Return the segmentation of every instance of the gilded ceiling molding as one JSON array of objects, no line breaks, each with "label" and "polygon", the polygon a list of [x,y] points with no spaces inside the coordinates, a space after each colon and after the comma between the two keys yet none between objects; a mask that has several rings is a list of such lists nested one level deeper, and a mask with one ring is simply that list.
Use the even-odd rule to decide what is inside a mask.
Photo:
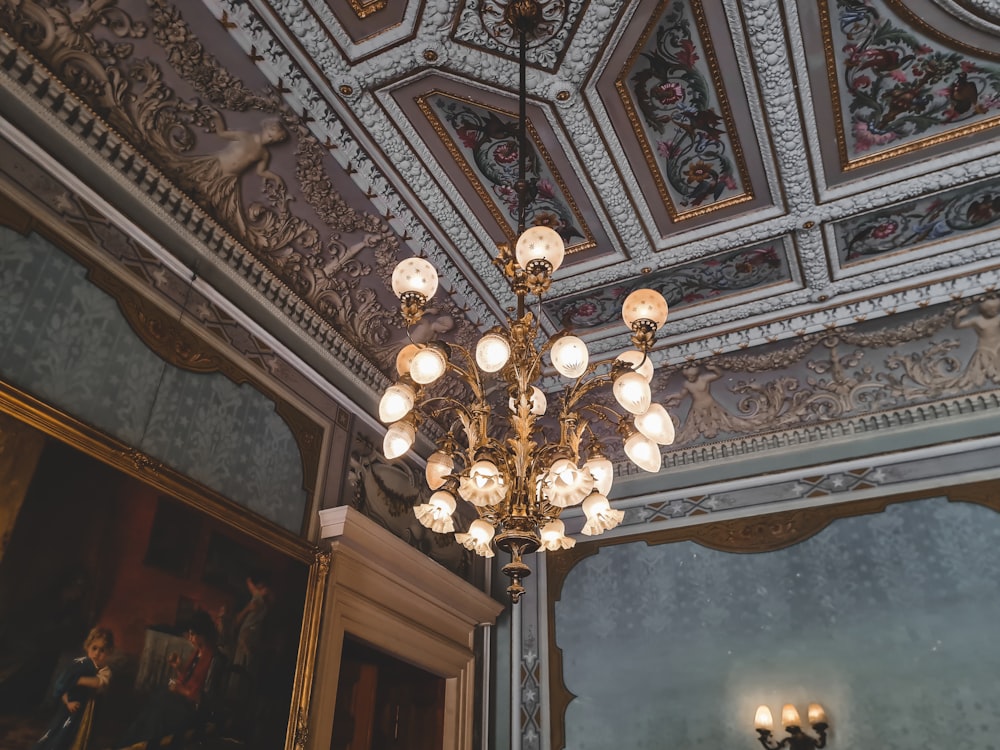
[{"label": "gilded ceiling molding", "polygon": [[[642,540],[649,545],[683,542],[691,542],[720,551],[741,554],[770,552],[788,547],[808,539],[839,519],[881,513],[891,504],[944,497],[951,502],[969,502],[1000,512],[1000,480],[957,485],[953,487],[900,493],[862,500],[766,514],[752,517],[712,522],[699,525],[666,529],[646,534]],[[552,750],[563,750],[565,746],[565,720],[567,707],[576,696],[569,691],[564,682],[562,652],[557,643],[556,624],[556,607],[568,574],[581,561],[600,552],[603,547],[637,542],[636,538],[619,537],[590,542],[546,557],[546,568],[548,596],[547,607],[549,641]]]},{"label": "gilded ceiling molding", "polygon": [[349,0],[349,5],[359,19],[364,19],[375,13],[384,9],[387,4],[387,0]]}]

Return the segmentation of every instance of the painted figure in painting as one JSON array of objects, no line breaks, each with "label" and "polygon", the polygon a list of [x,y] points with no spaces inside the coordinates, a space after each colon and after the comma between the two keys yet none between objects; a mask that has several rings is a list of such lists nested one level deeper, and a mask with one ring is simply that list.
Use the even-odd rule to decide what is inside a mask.
[{"label": "painted figure in painting", "polygon": [[184,662],[177,653],[171,654],[169,661],[173,674],[166,687],[153,694],[146,705],[118,743],[121,747],[145,746],[154,747],[165,738],[185,731],[196,724],[199,709],[207,695],[216,657],[217,632],[214,621],[206,612],[198,610],[193,616],[187,631],[187,638],[194,650]]},{"label": "painted figure in painting", "polygon": [[93,628],[84,642],[85,655],[74,660],[59,676],[55,684],[54,695],[60,701],[56,714],[52,717],[48,729],[35,745],[35,750],[69,750],[80,735],[88,733],[93,710],[93,700],[98,691],[104,690],[110,682],[111,672],[107,662],[114,647],[113,633],[107,628]]},{"label": "painted figure in painting", "polygon": [[271,610],[274,598],[270,582],[270,574],[265,571],[254,571],[247,578],[245,583],[252,598],[236,616],[234,623],[235,631],[235,648],[233,652],[232,677],[235,695],[245,703],[255,687],[259,677],[262,652],[266,645],[267,618]]},{"label": "painted figure in painting", "polygon": [[977,349],[970,359],[969,364],[964,373],[959,377],[954,385],[964,387],[979,387],[987,381],[1000,382],[1000,297],[989,297],[980,302],[978,308],[980,314],[967,317],[972,310],[971,306],[962,309],[955,314],[954,323],[955,328],[972,328],[978,336]]}]

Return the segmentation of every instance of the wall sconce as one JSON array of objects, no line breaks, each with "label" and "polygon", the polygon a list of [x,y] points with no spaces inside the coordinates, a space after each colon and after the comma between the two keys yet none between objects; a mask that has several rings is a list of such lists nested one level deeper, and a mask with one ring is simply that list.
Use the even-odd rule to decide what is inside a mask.
[{"label": "wall sconce", "polygon": [[826,733],[829,726],[824,709],[817,702],[808,705],[807,713],[808,721],[818,736],[814,737],[802,731],[799,713],[792,704],[783,705],[781,716],[782,724],[789,735],[779,742],[772,737],[773,721],[770,709],[764,705],[758,706],[755,717],[755,728],[759,735],[758,739],[766,750],[776,750],[787,747],[791,750],[812,750],[826,747]]}]

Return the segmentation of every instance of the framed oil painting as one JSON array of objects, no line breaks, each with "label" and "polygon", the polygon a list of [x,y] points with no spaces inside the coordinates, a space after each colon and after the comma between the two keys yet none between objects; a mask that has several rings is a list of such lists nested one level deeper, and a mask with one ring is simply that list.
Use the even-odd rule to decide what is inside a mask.
[{"label": "framed oil painting", "polygon": [[325,572],[325,561],[301,541],[216,498],[190,500],[197,492],[169,493],[170,481],[141,481],[142,469],[127,473],[100,454],[127,456],[127,449],[79,449],[51,436],[62,428],[42,431],[5,413],[0,398],[0,747],[4,750],[54,749],[101,750],[172,748],[276,749],[300,747],[304,738],[296,736],[297,718],[306,714],[319,610],[317,576]]}]

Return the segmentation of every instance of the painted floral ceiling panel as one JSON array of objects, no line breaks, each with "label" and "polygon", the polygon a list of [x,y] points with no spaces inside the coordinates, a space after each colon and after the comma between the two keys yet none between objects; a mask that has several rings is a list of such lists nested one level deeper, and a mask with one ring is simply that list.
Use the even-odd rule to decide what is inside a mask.
[{"label": "painted floral ceiling panel", "polygon": [[651,20],[616,84],[619,94],[629,116],[638,126],[636,132],[664,205],[674,221],[752,199],[740,140],[724,88],[719,87],[718,63],[704,20],[700,3],[674,0],[666,4],[662,15]]}]

